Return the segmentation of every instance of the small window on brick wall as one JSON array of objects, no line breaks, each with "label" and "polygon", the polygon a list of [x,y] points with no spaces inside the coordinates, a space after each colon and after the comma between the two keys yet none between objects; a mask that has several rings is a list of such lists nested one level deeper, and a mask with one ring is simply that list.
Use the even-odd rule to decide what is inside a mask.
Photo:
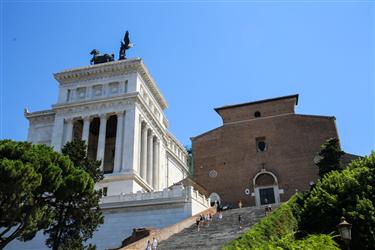
[{"label": "small window on brick wall", "polygon": [[267,150],[266,138],[264,137],[257,137],[256,140],[256,148],[257,152],[263,152]]}]

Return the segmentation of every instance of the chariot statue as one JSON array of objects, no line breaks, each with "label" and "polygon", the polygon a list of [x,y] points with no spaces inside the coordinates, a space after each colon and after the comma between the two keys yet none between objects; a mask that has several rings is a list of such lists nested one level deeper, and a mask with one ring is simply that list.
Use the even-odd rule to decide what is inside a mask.
[{"label": "chariot statue", "polygon": [[90,60],[90,64],[97,64],[109,62],[114,61],[114,54],[108,55],[110,54],[106,54],[100,55],[100,52],[97,50],[95,49],[91,51],[90,54],[93,55],[92,59]]}]

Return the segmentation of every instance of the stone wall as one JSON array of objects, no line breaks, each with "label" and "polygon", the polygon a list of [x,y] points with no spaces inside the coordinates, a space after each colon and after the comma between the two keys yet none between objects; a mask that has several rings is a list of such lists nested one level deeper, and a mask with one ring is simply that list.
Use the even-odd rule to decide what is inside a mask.
[{"label": "stone wall", "polygon": [[[132,250],[145,249],[146,246],[148,241],[152,242],[153,238],[156,238],[159,242],[167,239],[172,236],[172,235],[182,231],[184,229],[189,227],[195,223],[197,218],[197,214],[194,214],[194,215],[179,222],[175,224],[161,229],[153,233],[149,236],[142,239],[127,246],[120,249],[121,250]],[[209,208],[205,210],[199,212],[202,214],[209,214],[214,215],[216,212],[216,208],[212,207]]]}]

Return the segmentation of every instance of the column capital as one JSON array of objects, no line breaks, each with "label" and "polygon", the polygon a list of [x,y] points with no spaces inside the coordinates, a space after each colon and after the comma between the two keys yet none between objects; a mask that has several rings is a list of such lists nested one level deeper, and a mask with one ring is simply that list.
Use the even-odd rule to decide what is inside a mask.
[{"label": "column capital", "polygon": [[120,111],[116,111],[115,113],[117,117],[124,115],[124,110]]},{"label": "column capital", "polygon": [[142,121],[144,122],[144,129],[147,131],[151,128],[146,121]]},{"label": "column capital", "polygon": [[145,120],[140,114],[139,117],[139,122],[141,122],[141,123],[145,121]]},{"label": "column capital", "polygon": [[149,133],[148,131],[148,137],[153,137],[155,134],[151,128],[149,126],[148,129]]},{"label": "column capital", "polygon": [[92,116],[81,116],[82,120],[86,121],[90,121],[91,122],[93,118]]},{"label": "column capital", "polygon": [[154,135],[154,141],[159,144],[160,142],[160,141],[159,137],[155,134]]},{"label": "column capital", "polygon": [[68,118],[64,118],[67,123],[71,123],[75,120],[74,119],[73,117],[66,117]]},{"label": "column capital", "polygon": [[103,113],[105,114],[100,114],[98,115],[100,119],[100,120],[107,119],[108,116],[107,113]]}]

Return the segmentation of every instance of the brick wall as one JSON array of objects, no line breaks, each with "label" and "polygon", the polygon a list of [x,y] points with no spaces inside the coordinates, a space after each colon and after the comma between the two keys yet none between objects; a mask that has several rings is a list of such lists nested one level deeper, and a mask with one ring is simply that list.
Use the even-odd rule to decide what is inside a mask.
[{"label": "brick wall", "polygon": [[[192,138],[194,165],[194,181],[206,188],[209,194],[215,192],[219,195],[223,202],[237,204],[240,199],[244,206],[255,206],[255,197],[250,195],[254,190],[253,179],[263,168],[276,176],[279,187],[284,193],[280,195],[280,201],[286,201],[298,190],[302,191],[309,188],[309,183],[317,179],[318,170],[313,162],[313,158],[320,149],[321,144],[331,137],[338,137],[334,117],[314,116],[285,113],[276,115],[237,121],[225,124],[218,128],[196,137]],[[261,110],[264,104],[269,111],[273,107],[275,111],[282,110],[291,103],[278,101],[259,105],[255,108]],[[244,106],[227,109],[230,117],[244,117]],[[265,138],[266,148],[265,152],[257,152],[256,138]],[[209,173],[214,169],[217,173],[217,177],[211,178]],[[254,107],[248,108],[248,114],[252,114]],[[250,190],[250,194],[245,193],[246,188]]]}]

